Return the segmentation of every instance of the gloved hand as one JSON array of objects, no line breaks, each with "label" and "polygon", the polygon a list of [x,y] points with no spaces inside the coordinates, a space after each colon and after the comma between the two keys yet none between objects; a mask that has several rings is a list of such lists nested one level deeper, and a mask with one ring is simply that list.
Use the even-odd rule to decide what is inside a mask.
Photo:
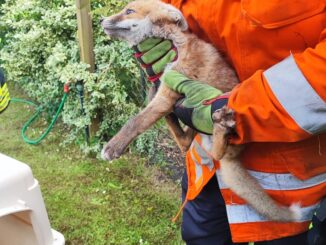
[{"label": "gloved hand", "polygon": [[167,64],[172,62],[177,59],[177,49],[173,45],[172,41],[168,40],[164,40],[160,38],[149,38],[132,48],[136,51],[135,56],[143,68],[150,82],[155,83],[159,80]]},{"label": "gloved hand", "polygon": [[0,67],[0,113],[2,112],[8,107],[10,100],[9,92],[7,86],[3,70]]},{"label": "gloved hand", "polygon": [[185,96],[178,101],[174,108],[174,112],[181,121],[188,126],[200,132],[207,134],[212,134],[213,130],[213,123],[212,116],[215,111],[221,109],[227,104],[228,100],[228,95],[217,89],[206,84],[197,81],[191,80],[183,75],[175,71],[171,70],[165,73],[161,80],[166,86],[175,91]]}]

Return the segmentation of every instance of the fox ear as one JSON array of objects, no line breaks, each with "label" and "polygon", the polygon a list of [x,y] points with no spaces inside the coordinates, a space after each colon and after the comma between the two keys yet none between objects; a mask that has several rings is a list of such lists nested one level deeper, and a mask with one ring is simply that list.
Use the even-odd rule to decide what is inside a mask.
[{"label": "fox ear", "polygon": [[186,20],[181,11],[171,5],[165,4],[164,4],[166,9],[168,13],[169,18],[177,24],[179,25],[182,31],[186,31],[188,29],[188,25]]},{"label": "fox ear", "polygon": [[181,11],[171,5],[160,2],[159,1],[160,6],[157,10],[149,15],[149,17],[153,23],[166,20],[166,21],[171,22],[176,24],[180,27],[182,31],[186,31],[188,29],[188,25]]}]

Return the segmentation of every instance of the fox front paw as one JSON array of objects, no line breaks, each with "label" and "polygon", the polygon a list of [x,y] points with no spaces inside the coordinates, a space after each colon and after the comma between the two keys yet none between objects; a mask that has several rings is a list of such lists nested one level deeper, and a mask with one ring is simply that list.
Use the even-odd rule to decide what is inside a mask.
[{"label": "fox front paw", "polygon": [[212,114],[213,126],[213,147],[211,153],[213,157],[215,160],[219,160],[223,158],[226,152],[228,144],[228,137],[230,133],[234,130],[235,125],[234,116],[234,112],[230,109],[225,106],[220,109],[216,111]]},{"label": "fox front paw", "polygon": [[234,112],[233,110],[228,108],[225,106],[220,109],[214,112],[212,116],[213,122],[215,124],[219,124],[223,127],[230,129],[230,130],[235,128]]},{"label": "fox front paw", "polygon": [[103,148],[101,154],[102,159],[105,160],[110,161],[119,158],[123,153],[125,148],[123,147],[117,142],[113,139],[112,138]]}]

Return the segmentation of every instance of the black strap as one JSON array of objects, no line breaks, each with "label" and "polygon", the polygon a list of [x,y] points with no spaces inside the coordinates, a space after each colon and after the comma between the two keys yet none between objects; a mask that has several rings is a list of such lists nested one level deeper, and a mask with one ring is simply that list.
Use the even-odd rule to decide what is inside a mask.
[{"label": "black strap", "polygon": [[214,101],[211,105],[211,113],[212,115],[215,111],[220,109],[226,105],[227,105],[228,101],[228,98],[220,98],[222,99],[218,99]]},{"label": "black strap", "polygon": [[206,133],[201,131],[196,128],[195,127],[192,122],[192,113],[193,115],[194,108],[189,108],[182,106],[182,103],[185,98],[182,98],[178,100],[174,108],[174,113],[181,122],[193,129],[200,133],[208,135],[210,135]]},{"label": "black strap", "polygon": [[0,70],[0,86],[2,87],[5,83],[6,81],[3,69],[1,67]]},{"label": "black strap", "polygon": [[174,113],[179,119],[180,120],[186,125],[196,130],[192,122],[192,116],[194,108],[187,108],[182,105],[182,104],[185,99],[185,97],[183,97],[178,100],[174,107]]},{"label": "black strap", "polygon": [[141,53],[137,46],[138,45],[135,45],[131,48],[137,53]]},{"label": "black strap", "polygon": [[151,77],[157,75],[154,71],[152,65],[150,65],[146,67],[146,71],[147,75]]}]

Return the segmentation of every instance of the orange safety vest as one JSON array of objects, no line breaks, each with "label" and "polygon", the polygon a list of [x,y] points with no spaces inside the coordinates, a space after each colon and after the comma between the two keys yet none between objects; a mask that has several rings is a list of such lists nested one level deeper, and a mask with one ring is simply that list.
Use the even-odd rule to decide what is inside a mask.
[{"label": "orange safety vest", "polygon": [[293,203],[299,203],[302,205],[301,209],[303,216],[300,222],[292,223],[280,223],[266,220],[266,218],[260,215],[254,210],[242,199],[232,192],[222,181],[219,169],[219,163],[212,158],[209,153],[212,145],[211,136],[201,134],[197,134],[186,156],[186,160],[188,179],[188,191],[185,200],[190,201],[196,198],[208,181],[215,175],[217,176],[219,187],[226,204],[227,214],[232,236],[234,242],[262,241],[271,240],[301,233],[307,230],[313,215],[321,199],[326,194],[326,172],[321,173],[311,178],[305,180],[301,180],[285,169],[279,172],[268,172],[257,169],[248,170],[249,172],[267,192],[271,197],[281,204],[290,206]]},{"label": "orange safety vest", "polygon": [[241,158],[242,163],[258,181],[271,197],[283,205],[289,205],[295,202],[301,203],[304,216],[301,222],[293,223],[280,223],[268,221],[259,215],[224,185],[219,176],[218,163],[213,161],[208,154],[210,138],[198,133],[186,157],[189,190],[187,196],[188,201],[194,199],[209,180],[216,173],[225,202],[233,241],[240,242],[272,240],[301,233],[307,230],[313,213],[321,199],[326,196],[326,52],[326,0],[297,1],[287,0],[164,0],[180,9],[186,18],[191,30],[199,36],[215,45],[227,58],[236,70],[241,82],[232,92],[228,105],[236,111],[236,117],[238,138],[232,139],[233,143],[240,144],[247,143]]}]

